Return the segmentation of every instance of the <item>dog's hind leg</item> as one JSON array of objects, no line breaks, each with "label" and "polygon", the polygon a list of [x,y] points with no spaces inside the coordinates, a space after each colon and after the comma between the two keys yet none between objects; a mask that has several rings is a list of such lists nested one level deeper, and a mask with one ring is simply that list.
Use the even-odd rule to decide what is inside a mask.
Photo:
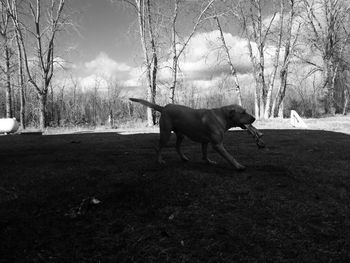
[{"label": "dog's hind leg", "polygon": [[216,162],[209,159],[207,154],[208,142],[202,142],[202,161],[203,159],[206,163],[211,164],[216,164]]},{"label": "dog's hind leg", "polygon": [[171,135],[171,123],[170,123],[166,120],[168,119],[161,116],[160,121],[159,119],[160,133],[159,146],[157,154],[157,160],[159,164],[164,164],[165,162],[162,157],[161,155],[162,149],[163,148],[165,147],[169,140]]},{"label": "dog's hind leg", "polygon": [[218,144],[213,145],[213,148],[223,157],[238,170],[244,170],[245,168],[246,167],[242,165],[229,153],[227,151],[224,147],[222,143]]},{"label": "dog's hind leg", "polygon": [[162,148],[164,148],[169,140],[171,135],[171,131],[164,131],[164,130],[160,132],[159,149],[158,147],[157,156],[157,160],[159,164],[165,164],[165,161],[163,159],[161,154]]},{"label": "dog's hind leg", "polygon": [[175,132],[176,134],[177,139],[176,140],[176,150],[180,157],[183,161],[189,161],[189,158],[182,152],[181,148],[181,144],[184,138],[184,135],[183,134],[179,132]]}]

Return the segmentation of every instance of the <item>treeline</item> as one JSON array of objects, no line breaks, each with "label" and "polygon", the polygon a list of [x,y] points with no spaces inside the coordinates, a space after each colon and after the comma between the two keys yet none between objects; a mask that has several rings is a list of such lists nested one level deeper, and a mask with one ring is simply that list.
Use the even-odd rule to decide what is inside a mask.
[{"label": "treeline", "polygon": [[[107,89],[102,89],[98,87],[87,90],[82,89],[79,85],[71,86],[50,86],[47,101],[46,120],[45,127],[88,127],[105,126],[111,128],[117,128],[123,126],[138,126],[147,121],[146,110],[142,105],[130,102],[128,98],[122,91],[128,89],[115,82],[109,84]],[[204,95],[193,85],[187,86],[179,85],[178,90],[179,97],[178,103],[195,108],[212,108],[233,103],[238,103],[237,97],[232,90],[232,83],[222,83],[221,88],[211,90]],[[310,92],[310,88],[302,85],[296,87],[290,88],[286,96],[284,108],[284,117],[289,117],[291,108],[295,110],[302,116],[307,117],[321,117],[324,113],[324,103],[321,99],[318,88]],[[24,95],[26,101],[24,121],[27,127],[40,127],[40,111],[38,98],[36,93],[33,88],[29,86]],[[14,86],[11,100],[12,106],[13,116],[19,119],[21,106],[20,99],[20,91],[18,87]],[[242,96],[244,97],[243,106],[250,112],[254,112],[254,94],[251,90],[242,88]],[[339,102],[338,107],[340,113],[346,113],[343,106],[345,101],[341,86],[348,84],[340,82],[336,87],[336,97]],[[159,92],[156,99],[157,103],[164,106],[168,101],[167,94]],[[0,113],[6,112],[5,100],[1,100],[0,105]],[[0,90],[0,97],[5,99],[5,90]],[[6,116],[0,115],[1,118]]]},{"label": "treeline", "polygon": [[[86,126],[84,127],[107,125],[113,128],[117,127],[122,123],[134,120],[145,121],[144,109],[139,105],[133,105],[126,98],[119,97],[118,93],[109,93],[109,91],[95,89],[84,91],[79,87],[70,87],[61,86],[50,88],[48,93],[46,106],[45,127],[69,127]],[[28,87],[24,95],[26,101],[25,108],[24,122],[26,126],[33,127],[40,127],[40,103],[36,93],[31,87]],[[12,109],[16,118],[19,119],[19,115],[21,107],[20,102],[20,95],[19,90],[15,88],[12,93]],[[4,100],[1,100],[0,107],[0,113],[6,112],[6,106]],[[5,92],[1,89],[0,96],[5,99]],[[115,91],[120,91],[117,85]]]},{"label": "treeline", "polygon": [[[123,94],[122,90],[128,90],[117,82],[110,82],[107,89],[102,89],[97,87],[85,90],[77,84],[72,86],[50,86],[48,93],[46,111],[45,126],[54,127],[72,127],[83,126],[87,127],[104,125],[113,128],[115,128],[126,125],[130,126],[137,125],[147,120],[144,107],[139,104],[130,102],[127,96]],[[325,102],[322,98],[322,90],[317,86],[311,87],[307,84],[296,85],[288,89],[284,103],[284,117],[289,117],[290,110],[296,110],[302,117],[320,117],[324,115]],[[231,82],[223,82],[219,89],[214,89],[205,94],[201,94],[200,89],[192,85],[187,86],[180,83],[178,89],[178,96],[177,103],[189,106],[195,108],[211,108],[238,102],[236,95],[233,91]],[[24,112],[24,122],[26,126],[33,127],[40,127],[40,103],[36,93],[33,87],[29,86],[25,90],[24,97],[26,102]],[[343,88],[349,86],[349,74],[345,72],[343,78],[339,78],[335,86],[335,93],[337,112],[345,115],[349,109]],[[13,85],[12,90],[11,97],[13,117],[20,120],[21,104],[21,93],[18,85]],[[251,89],[242,87],[243,105],[249,112],[254,112],[254,94]],[[6,107],[6,94],[4,89],[0,89],[0,118],[5,117]],[[168,103],[167,92],[159,92],[156,99],[157,103],[163,105]]]},{"label": "treeline", "polygon": [[[45,127],[83,127],[104,126],[115,128],[122,126],[130,126],[139,125],[147,120],[146,112],[146,108],[140,104],[131,102],[126,94],[122,94],[127,88],[113,81],[111,81],[106,88],[102,88],[97,85],[87,90],[77,84],[72,86],[59,85],[61,86],[50,86],[47,99]],[[179,85],[178,90],[179,96],[178,103],[195,108],[212,108],[237,102],[235,96],[228,87],[224,87],[220,90],[213,90],[205,95],[201,94],[195,86],[186,86]],[[40,111],[38,98],[34,89],[30,86],[26,88],[24,96],[26,101],[24,120],[26,126],[33,127],[40,127]],[[19,88],[14,85],[11,99],[13,116],[19,119],[21,106],[20,99],[21,96]],[[157,95],[157,103],[164,105],[169,102],[165,92],[159,92]],[[5,100],[0,100],[0,113],[6,112],[6,107]],[[253,96],[246,94],[247,102],[245,106],[249,109],[250,105],[253,101]],[[0,89],[0,94],[1,98],[5,98],[5,91]],[[0,115],[1,118],[6,116]]]}]

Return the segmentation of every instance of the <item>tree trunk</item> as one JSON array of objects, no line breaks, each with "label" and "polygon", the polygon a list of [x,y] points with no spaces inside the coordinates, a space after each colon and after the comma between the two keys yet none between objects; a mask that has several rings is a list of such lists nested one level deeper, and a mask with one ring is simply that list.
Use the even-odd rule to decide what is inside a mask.
[{"label": "tree trunk", "polygon": [[[142,48],[143,49],[144,61],[146,66],[147,72],[146,71],[148,85],[147,92],[147,100],[152,101],[154,101],[155,96],[153,96],[153,88],[154,86],[152,82],[151,61],[150,62],[147,46],[147,41],[145,32],[146,28],[146,16],[145,12],[150,12],[149,5],[149,0],[147,0],[147,7],[145,6],[145,2],[146,0],[135,0],[136,5],[138,13],[139,29],[140,36]],[[154,126],[153,111],[151,108],[147,108],[147,125],[150,126]],[[148,16],[149,21],[151,17],[150,13]],[[148,26],[151,27],[151,24]],[[151,32],[149,32],[150,34],[151,36]],[[150,28],[148,29],[151,30]]]},{"label": "tree trunk", "polygon": [[342,114],[345,115],[346,115],[347,111],[347,109],[349,101],[350,94],[349,93],[348,87],[345,87],[343,93],[344,91],[344,102]]},{"label": "tree trunk", "polygon": [[[280,108],[282,104],[284,99],[287,86],[287,81],[288,73],[285,68],[282,68],[280,72],[280,77],[281,81],[280,86],[276,95],[276,96],[275,100],[273,104],[276,105],[276,109],[279,117],[280,114],[280,112],[282,109],[282,113],[283,113],[283,109]],[[275,107],[273,105],[273,111],[275,111]],[[275,112],[271,113],[274,114],[274,113]]]},{"label": "tree trunk", "polygon": [[16,29],[15,35],[16,33],[16,39],[18,54],[17,56],[18,60],[18,75],[19,81],[18,79],[20,90],[20,123],[21,129],[25,129],[26,128],[25,119],[25,88],[23,72],[23,68],[22,53],[21,46],[17,30]]},{"label": "tree trunk", "polygon": [[331,115],[335,115],[335,94],[334,85],[335,77],[334,67],[332,62],[331,59],[326,59],[325,57],[324,62],[324,76],[325,98],[325,112],[331,114]]},{"label": "tree trunk", "polygon": [[257,118],[258,120],[260,116],[259,111],[259,105],[257,92],[257,88],[255,88],[254,93],[254,106],[255,112],[254,112],[256,120]]},{"label": "tree trunk", "polygon": [[[157,63],[157,57],[155,57],[154,60],[153,64],[153,68],[152,75],[153,75],[152,80],[152,96],[151,101],[152,103],[156,103],[157,84],[156,82],[158,66]],[[155,110],[152,110],[152,117],[153,125],[155,125],[157,121],[157,117],[156,112]]]},{"label": "tree trunk", "polygon": [[[151,108],[147,107],[147,126],[152,127],[154,125],[153,120],[153,110]],[[150,88],[148,91],[147,101],[148,100],[152,97]]]},{"label": "tree trunk", "polygon": [[[157,62],[158,61],[157,58],[156,54],[154,53],[152,57],[152,60],[151,65],[153,65],[152,68],[151,73],[152,73],[147,94],[147,100],[153,102],[151,103],[155,103],[156,93],[156,82],[158,65]],[[154,126],[156,123],[156,111],[150,108],[147,108],[147,114],[148,126]]]},{"label": "tree trunk", "polygon": [[[170,99],[171,103],[175,103],[175,93],[177,82],[177,71],[178,63],[176,54],[173,58],[173,62],[172,77],[172,84],[170,88]],[[174,50],[173,52],[175,52]]]},{"label": "tree trunk", "polygon": [[40,128],[43,132],[45,130],[46,126],[46,111],[47,97],[47,93],[43,92],[39,94],[39,122]]},{"label": "tree trunk", "polygon": [[281,85],[280,87],[279,85],[277,92],[276,91],[276,95],[273,101],[271,108],[271,116],[273,119],[276,115],[275,114],[276,105],[280,90]]},{"label": "tree trunk", "polygon": [[[256,69],[253,74],[254,74],[255,82],[255,88],[254,92],[255,98],[255,118],[257,119],[261,119],[263,114],[262,102],[263,98],[262,93],[262,88],[261,77],[260,79],[259,74]],[[253,67],[256,67],[254,64]]]},{"label": "tree trunk", "polygon": [[271,104],[273,85],[271,84],[270,83],[269,87],[268,91],[267,91],[265,107],[264,112],[264,119],[266,119],[270,118],[271,114]]},{"label": "tree trunk", "polygon": [[287,81],[288,73],[287,69],[288,67],[288,63],[285,63],[280,71],[280,85],[278,88],[275,99],[274,99],[271,111],[272,116],[276,116],[276,114],[278,115],[280,111],[281,103],[282,103],[284,99],[287,86]]},{"label": "tree trunk", "polygon": [[54,97],[54,92],[53,87],[54,86],[50,85],[51,99],[51,104],[50,102],[51,109],[49,114],[50,117],[47,121],[49,124],[54,123],[55,115],[54,111],[55,113]]},{"label": "tree trunk", "polygon": [[178,6],[179,0],[175,0],[174,3],[175,3],[173,15],[172,24],[172,50],[173,54],[172,69],[172,84],[170,88],[170,101],[171,103],[175,103],[175,93],[177,82],[177,78],[178,60],[178,56],[176,46],[176,23],[178,12]]},{"label": "tree trunk", "polygon": [[284,104],[283,99],[282,100],[279,107],[278,112],[278,117],[282,119],[283,119],[284,115],[283,117],[284,108]]},{"label": "tree trunk", "polygon": [[282,85],[283,80],[281,76],[281,72],[283,71],[280,71],[280,76],[281,82],[279,86],[274,99],[272,104],[271,111],[271,116],[273,117],[278,116],[279,106],[280,108],[281,98],[283,101],[281,94],[283,87],[283,83]]},{"label": "tree trunk", "polygon": [[258,95],[259,109],[259,119],[263,119],[264,117],[264,105],[265,107],[264,99],[266,98],[265,89],[264,76],[263,78],[264,71],[262,66],[259,67],[259,72],[257,77],[258,81],[257,87],[258,91]]},{"label": "tree trunk", "polygon": [[[148,18],[150,43],[151,44],[152,58],[151,63],[150,65],[152,70],[151,71],[150,87],[151,101],[153,103],[155,103],[157,83],[158,62],[157,52],[154,34],[153,33],[153,25],[151,17],[151,11],[150,0],[147,0]],[[156,123],[156,111],[152,109],[151,112],[151,122],[152,122],[151,126],[155,125]]]},{"label": "tree trunk", "polygon": [[231,65],[231,75],[233,75],[235,85],[235,89],[238,101],[238,103],[241,107],[242,105],[242,98],[240,86],[239,84],[237,75],[235,70],[232,64]]},{"label": "tree trunk", "polygon": [[250,59],[252,64],[253,74],[255,82],[254,97],[254,107],[255,111],[254,114],[256,119],[260,119],[259,99],[259,76],[258,76],[256,63],[251,44],[250,39],[248,32],[246,32],[247,36],[247,44],[249,52]]},{"label": "tree trunk", "polygon": [[5,49],[6,69],[6,116],[7,118],[11,118],[13,117],[12,110],[12,100],[11,81],[10,62],[10,50],[6,43]]},{"label": "tree trunk", "polygon": [[257,70],[258,76],[257,74],[259,93],[259,118],[262,119],[264,118],[264,112],[266,96],[266,92],[265,71],[265,64],[264,49],[266,37],[268,31],[264,34],[266,34],[264,37],[262,30],[263,26],[261,1],[257,1],[258,9],[257,8],[258,13],[257,24],[257,37],[255,38],[257,41],[259,56],[259,62],[257,63],[258,71]]},{"label": "tree trunk", "polygon": [[[25,86],[23,82],[21,82],[20,87],[20,125],[23,130],[26,128],[25,115],[25,107],[26,103],[25,98]],[[20,75],[20,78],[22,78],[24,77]]]}]

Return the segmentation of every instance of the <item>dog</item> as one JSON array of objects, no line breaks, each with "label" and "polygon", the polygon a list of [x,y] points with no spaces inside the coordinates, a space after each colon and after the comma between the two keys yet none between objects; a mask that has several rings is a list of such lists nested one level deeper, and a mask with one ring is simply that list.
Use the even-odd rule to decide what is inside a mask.
[{"label": "dog", "polygon": [[151,108],[161,113],[159,122],[160,132],[159,148],[157,154],[157,159],[160,164],[165,163],[161,155],[162,148],[166,145],[170,138],[172,130],[176,135],[176,150],[182,160],[187,161],[189,160],[180,148],[182,142],[185,136],[196,142],[202,143],[202,159],[209,164],[216,164],[208,158],[207,151],[208,144],[211,143],[214,149],[225,159],[238,170],[243,170],[246,168],[236,160],[223,146],[224,133],[229,129],[233,127],[239,127],[246,130],[245,125],[249,125],[256,121],[254,117],[248,113],[240,106],[235,104],[211,109],[195,109],[181,105],[173,104],[168,104],[165,106],[161,106],[142,99],[133,98],[129,98],[130,100]]}]

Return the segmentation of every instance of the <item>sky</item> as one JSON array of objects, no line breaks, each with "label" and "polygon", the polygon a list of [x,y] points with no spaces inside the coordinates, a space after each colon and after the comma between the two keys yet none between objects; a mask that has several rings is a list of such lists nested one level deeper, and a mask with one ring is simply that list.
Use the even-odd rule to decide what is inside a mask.
[{"label": "sky", "polygon": [[[83,89],[88,89],[96,85],[102,87],[106,85],[106,79],[115,79],[129,91],[134,92],[136,86],[140,92],[144,86],[144,70],[142,66],[142,54],[138,31],[137,17],[134,11],[126,4],[116,4],[109,0],[70,0],[68,9],[73,13],[78,25],[78,30],[69,33],[61,39],[70,47],[68,52],[61,52],[61,56],[66,61],[69,74],[75,77]],[[224,59],[224,54],[220,48],[219,33],[215,27],[201,28],[193,37],[180,60],[181,75],[193,85],[208,88],[215,86],[227,75],[228,67]],[[251,69],[246,40],[237,32],[237,25],[223,25],[225,39],[229,47],[233,63],[238,71],[240,78],[251,85],[251,79],[247,75]],[[170,81],[171,73],[169,69],[171,62],[170,58],[162,57],[161,59],[158,79],[166,86]],[[193,25],[187,21],[189,14],[185,14],[179,20],[179,26],[184,36],[189,32]],[[272,57],[275,48],[267,46],[266,51],[266,61],[267,67],[272,66]]]},{"label": "sky", "polygon": [[128,32],[130,27],[135,21],[134,13],[132,11],[126,4],[114,4],[109,0],[71,0],[67,6],[76,13],[75,18],[77,18],[78,30],[79,31],[73,39],[78,45],[77,53],[73,58],[77,59],[80,57],[81,61],[84,62],[90,61],[97,57],[99,53],[104,52],[116,60],[129,63],[131,62],[130,58],[131,50],[134,49],[136,43],[132,41],[132,37]]}]

